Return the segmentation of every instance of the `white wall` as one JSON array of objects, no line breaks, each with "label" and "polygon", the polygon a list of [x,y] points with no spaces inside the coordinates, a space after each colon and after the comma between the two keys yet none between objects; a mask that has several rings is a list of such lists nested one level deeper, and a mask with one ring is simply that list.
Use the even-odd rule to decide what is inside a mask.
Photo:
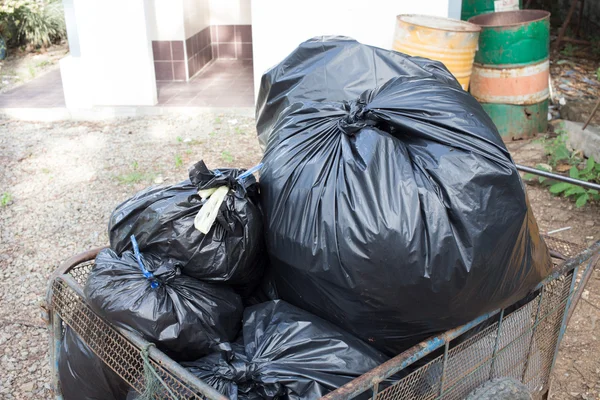
[{"label": "white wall", "polygon": [[[210,0],[210,25],[247,25],[252,23],[251,10],[251,0]],[[285,9],[286,4],[290,8],[297,6],[296,2],[292,2],[288,0],[280,0]],[[254,0],[253,3],[263,3],[263,0]],[[271,3],[271,1],[264,1],[264,3]]]},{"label": "white wall", "polygon": [[210,25],[210,5],[209,0],[183,0],[183,11],[185,35],[186,38],[195,34]]},{"label": "white wall", "polygon": [[[184,5],[183,0],[144,0],[146,4],[148,27],[150,40],[185,40],[184,21]],[[127,3],[132,0],[123,0],[123,3]],[[121,13],[120,8],[116,9]]]},{"label": "white wall", "polygon": [[302,42],[312,37],[322,35],[343,35],[352,37],[363,43],[384,48],[391,48],[397,15],[406,13],[423,14],[447,17],[449,10],[449,0],[307,0],[298,1],[266,0],[253,0],[251,9],[252,21],[253,47],[255,88],[259,89],[262,73],[278,63]]},{"label": "white wall", "polygon": [[80,57],[66,59],[64,71],[61,64],[61,72],[68,82],[64,83],[65,95],[68,106],[72,108],[103,105],[154,105],[157,101],[156,87],[151,44],[146,18],[147,5],[145,0],[72,0],[79,41]]}]

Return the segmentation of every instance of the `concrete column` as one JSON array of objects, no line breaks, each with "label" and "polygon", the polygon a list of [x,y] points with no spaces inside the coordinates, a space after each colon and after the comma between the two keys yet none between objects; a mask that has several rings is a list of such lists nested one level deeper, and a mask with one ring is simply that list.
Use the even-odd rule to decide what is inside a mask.
[{"label": "concrete column", "polygon": [[67,23],[76,26],[75,30],[76,38],[70,36],[69,40],[79,43],[79,58],[74,54],[61,61],[61,70],[68,108],[85,108],[90,106],[153,105],[157,103],[157,95],[151,44],[148,32],[146,2],[142,0],[68,0],[73,11]]}]

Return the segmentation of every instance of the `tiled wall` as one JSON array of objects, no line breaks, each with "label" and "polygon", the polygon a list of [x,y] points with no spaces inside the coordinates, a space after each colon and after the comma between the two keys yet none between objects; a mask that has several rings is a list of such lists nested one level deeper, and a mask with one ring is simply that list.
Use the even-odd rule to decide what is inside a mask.
[{"label": "tiled wall", "polygon": [[152,41],[156,81],[185,81],[191,78],[212,60],[218,58],[248,60],[252,60],[252,34],[251,25],[213,25],[198,32],[184,41]]},{"label": "tiled wall", "polygon": [[185,57],[183,41],[152,41],[152,47],[153,51],[156,80],[164,81],[181,80],[186,80]]},{"label": "tiled wall", "polygon": [[241,59],[248,60],[252,59],[252,34],[251,25],[213,25],[211,28],[211,38],[214,58],[227,59]]},{"label": "tiled wall", "polygon": [[186,40],[186,44],[189,78],[190,78],[203,68],[208,63],[213,59],[213,55],[211,45],[211,40],[210,27],[206,27],[206,28],[198,32]]}]

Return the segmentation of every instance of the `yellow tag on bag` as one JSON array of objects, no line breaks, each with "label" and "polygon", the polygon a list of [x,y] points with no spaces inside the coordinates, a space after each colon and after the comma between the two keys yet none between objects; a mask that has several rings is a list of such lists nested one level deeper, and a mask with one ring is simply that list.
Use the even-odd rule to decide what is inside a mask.
[{"label": "yellow tag on bag", "polygon": [[199,195],[203,198],[209,198],[195,217],[194,224],[195,228],[204,234],[207,234],[210,230],[215,221],[219,211],[220,207],[229,191],[228,186],[221,186],[217,188],[199,191]]}]

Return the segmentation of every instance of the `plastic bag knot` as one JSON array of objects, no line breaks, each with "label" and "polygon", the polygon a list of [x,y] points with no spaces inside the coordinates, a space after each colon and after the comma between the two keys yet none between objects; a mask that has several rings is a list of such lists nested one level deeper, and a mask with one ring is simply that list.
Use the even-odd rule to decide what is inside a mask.
[{"label": "plastic bag knot", "polygon": [[343,101],[343,108],[348,114],[339,121],[339,127],[346,135],[353,135],[360,130],[368,126],[374,126],[376,122],[368,120],[369,110],[366,108],[367,104],[364,99],[360,99],[353,101]]}]

